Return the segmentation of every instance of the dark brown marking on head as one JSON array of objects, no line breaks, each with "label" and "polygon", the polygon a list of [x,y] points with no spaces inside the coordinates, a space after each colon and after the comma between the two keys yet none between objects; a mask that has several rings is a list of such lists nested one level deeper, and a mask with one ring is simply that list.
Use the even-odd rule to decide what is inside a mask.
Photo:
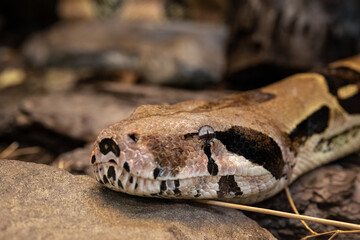
[{"label": "dark brown marking on head", "polygon": [[126,161],[123,165],[123,168],[128,172],[130,172],[130,168],[128,163]]},{"label": "dark brown marking on head", "polygon": [[188,133],[184,135],[184,139],[187,140],[193,138],[193,137],[198,135],[197,131],[195,134],[195,132],[193,133]]},{"label": "dark brown marking on head", "polygon": [[118,179],[118,186],[123,189],[124,189],[124,188],[120,179]]},{"label": "dark brown marking on head", "polygon": [[157,194],[162,195],[164,191],[166,191],[167,188],[166,181],[161,181],[160,188],[160,192]]},{"label": "dark brown marking on head", "polygon": [[201,195],[199,190],[197,190],[197,194],[193,196],[196,198],[200,197]]},{"label": "dark brown marking on head", "polygon": [[135,188],[136,190],[138,186],[138,182],[137,184],[136,182],[134,190]]},{"label": "dark brown marking on head", "polygon": [[263,103],[271,100],[275,98],[277,96],[271,93],[264,92],[260,90],[252,90],[254,91],[249,91],[242,93],[243,96],[241,97],[245,100],[242,100],[246,102],[250,102],[253,104]]},{"label": "dark brown marking on head", "polygon": [[181,196],[181,191],[177,188],[174,189],[174,194],[178,196]]},{"label": "dark brown marking on head", "polygon": [[96,158],[94,154],[91,158],[91,162],[93,165],[96,161]]},{"label": "dark brown marking on head", "polygon": [[160,169],[159,168],[155,168],[153,172],[153,176],[155,180],[158,176],[160,172]]},{"label": "dark brown marking on head", "polygon": [[328,123],[330,115],[330,110],[327,106],[323,106],[318,110],[313,113],[307,118],[298,124],[295,129],[291,132],[289,136],[292,143],[293,148],[296,152],[301,145],[303,145],[307,138],[311,137],[312,135],[321,133],[326,130],[327,126],[328,128]]},{"label": "dark brown marking on head", "polygon": [[161,181],[160,188],[161,191],[165,191],[167,188],[166,181]]},{"label": "dark brown marking on head", "polygon": [[252,90],[254,91],[249,91],[242,93],[234,94],[227,98],[218,99],[213,101],[211,101],[199,107],[192,110],[191,112],[198,113],[206,111],[209,111],[223,109],[233,107],[244,106],[255,105],[269,101],[277,97],[273,94],[261,91],[262,90]]},{"label": "dark brown marking on head", "polygon": [[[179,135],[172,135],[170,136],[161,136],[143,137],[145,143],[147,141],[147,147],[154,157],[154,161],[158,164],[159,168],[166,169],[171,171],[177,168],[181,168],[185,166],[188,159],[188,151],[184,150],[188,147],[193,147],[197,144],[201,144],[201,141],[197,138],[193,138],[192,141],[185,140],[183,136]],[[176,171],[172,174],[176,175]]]},{"label": "dark brown marking on head", "polygon": [[332,151],[337,151],[337,149],[341,149],[342,147],[350,142],[352,142],[354,138],[356,138],[359,133],[360,135],[360,125],[357,125],[340,133],[333,136],[329,138],[322,138],[317,144],[314,149],[315,152],[320,152],[320,151],[324,153]]},{"label": "dark brown marking on head", "polygon": [[238,196],[242,195],[243,193],[240,188],[237,184],[235,180],[234,175],[228,175],[226,176],[222,176],[219,181],[218,183],[219,187],[219,191],[217,191],[217,194],[219,198],[229,197]]},{"label": "dark brown marking on head", "polygon": [[[299,149],[295,149],[293,145],[293,143],[290,138],[288,133],[284,132],[281,132],[281,138],[282,140],[285,144],[285,146],[288,146],[289,150],[295,154],[296,156],[297,154],[297,150]],[[292,167],[296,166],[295,165],[295,162],[294,164],[289,165]]]},{"label": "dark brown marking on head", "polygon": [[[336,68],[329,68],[324,70],[324,76],[328,85],[330,93],[336,97],[340,105],[342,106],[344,110],[351,114],[360,114],[360,72],[350,68],[346,67],[338,67]],[[356,85],[358,89],[357,93],[349,97],[344,99],[338,96],[338,90],[343,87],[352,84]]]},{"label": "dark brown marking on head", "polygon": [[174,184],[177,189],[180,185],[180,181],[178,180],[174,180]]},{"label": "dark brown marking on head", "polygon": [[100,177],[97,181],[102,184],[104,184],[101,178]]},{"label": "dark brown marking on head", "polygon": [[103,175],[103,183],[105,184],[109,183],[108,179],[107,179],[106,175]]},{"label": "dark brown marking on head", "polygon": [[269,136],[255,130],[244,127],[239,126],[235,126],[224,132],[215,132],[215,138],[221,141],[225,146],[227,150],[234,153],[244,157],[251,162],[262,166],[266,169],[277,179],[281,178],[285,163],[283,159],[281,150],[278,144]]},{"label": "dark brown marking on head", "polygon": [[359,92],[351,97],[350,97],[346,99],[342,99],[338,100],[340,105],[349,113],[352,114],[360,114],[360,90]]},{"label": "dark brown marking on head", "polygon": [[116,178],[116,174],[114,166],[110,166],[108,170],[107,175],[108,179],[112,178],[114,182]]},{"label": "dark brown marking on head", "polygon": [[129,181],[132,185],[133,181],[133,177],[131,175]]},{"label": "dark brown marking on head", "polygon": [[210,145],[205,145],[204,150],[205,153],[208,158],[208,161],[207,168],[210,175],[215,176],[218,174],[218,166],[212,158],[211,155],[211,150]]},{"label": "dark brown marking on head", "polygon": [[115,143],[115,141],[109,138],[103,138],[99,144],[100,152],[105,155],[111,151],[112,152],[118,157],[120,156],[120,150],[119,146]]}]

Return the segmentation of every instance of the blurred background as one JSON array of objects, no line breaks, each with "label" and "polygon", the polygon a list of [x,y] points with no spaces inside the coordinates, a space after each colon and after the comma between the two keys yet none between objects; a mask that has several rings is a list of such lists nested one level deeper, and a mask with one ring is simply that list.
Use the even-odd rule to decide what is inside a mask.
[{"label": "blurred background", "polygon": [[[47,164],[62,168],[76,174],[92,174],[89,164],[89,150],[99,131],[109,125],[129,116],[136,107],[142,104],[171,104],[181,101],[195,99],[212,99],[223,96],[233,91],[249,90],[266,85],[298,72],[317,71],[332,61],[351,56],[360,52],[360,1],[354,0],[181,0],[26,0],[20,1],[0,0],[0,157]],[[289,237],[292,233],[283,229],[282,236]]]},{"label": "blurred background", "polygon": [[[25,0],[20,3],[8,0],[2,0],[0,4],[0,53],[1,89],[18,84],[36,79],[32,84],[55,90],[63,90],[81,81],[98,80],[107,80],[131,83],[145,83],[195,89],[233,88],[243,90],[259,87],[296,72],[319,69],[331,61],[356,54],[360,48],[360,3],[355,0],[342,1],[336,0],[296,0],[292,1],[258,0],[251,1],[219,0],[35,0]],[[39,83],[45,78],[51,79],[46,83]]]}]

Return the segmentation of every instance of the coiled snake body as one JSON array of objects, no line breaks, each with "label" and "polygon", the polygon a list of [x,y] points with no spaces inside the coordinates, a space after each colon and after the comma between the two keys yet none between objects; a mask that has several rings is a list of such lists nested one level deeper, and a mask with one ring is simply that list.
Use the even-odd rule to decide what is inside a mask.
[{"label": "coiled snake body", "polygon": [[93,146],[91,158],[96,179],[112,189],[134,195],[170,198],[212,198],[249,204],[261,201],[274,195],[302,174],[310,170],[360,149],[360,55],[331,64],[321,73],[313,73],[297,74],[269,86],[256,90],[232,95],[226,98],[210,101],[188,101],[169,106],[141,106],[127,119],[113,125],[102,131]]}]

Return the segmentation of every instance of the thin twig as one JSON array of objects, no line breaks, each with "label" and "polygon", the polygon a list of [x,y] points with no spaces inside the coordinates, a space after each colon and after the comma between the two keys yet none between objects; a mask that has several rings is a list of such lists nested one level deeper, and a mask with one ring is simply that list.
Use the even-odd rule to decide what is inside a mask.
[{"label": "thin twig", "polygon": [[330,225],[344,228],[356,230],[360,230],[360,225],[356,224],[338,221],[325,219],[314,217],[301,215],[273,210],[255,207],[229,203],[212,200],[193,200],[200,203],[201,203],[218,206],[237,209],[245,211],[248,211],[260,213],[271,215],[288,218],[297,219],[315,222],[320,223],[326,225]]},{"label": "thin twig", "polygon": [[340,230],[336,230],[334,233],[328,240],[330,240],[334,239],[335,236],[341,233],[344,233]]},{"label": "thin twig", "polygon": [[71,160],[69,161],[59,160],[58,164],[58,168],[62,169],[66,169],[70,168],[73,163],[73,161]]},{"label": "thin twig", "polygon": [[0,153],[0,159],[4,159],[9,157],[17,148],[18,150],[19,144],[18,142],[14,142],[12,143],[5,149],[1,152]]},{"label": "thin twig", "polygon": [[40,149],[42,148],[34,146],[36,147],[32,147],[22,148],[16,150],[11,154],[10,155],[11,157],[15,157],[25,155],[37,154],[38,153],[42,150]]},{"label": "thin twig", "polygon": [[[294,203],[292,198],[288,187],[286,187],[285,190],[286,195],[289,202],[294,212],[298,215],[300,215]],[[313,234],[315,235],[318,233],[316,232],[308,226],[308,225],[304,220],[300,220],[305,227]]]},{"label": "thin twig", "polygon": [[[305,221],[301,220],[300,220],[303,224],[312,234],[301,239],[304,240],[315,237],[320,236],[332,234],[328,240],[330,240],[334,239],[336,235],[340,234],[359,233],[360,233],[360,230],[348,230],[350,231],[342,230],[336,230],[320,233],[318,233],[313,230],[309,227]],[[291,206],[294,212],[298,215],[300,215],[293,201],[290,191],[288,187],[286,187],[285,190],[286,195]]]},{"label": "thin twig", "polygon": [[311,235],[301,238],[301,240],[305,240],[315,237],[327,235],[332,234],[332,236],[327,240],[329,240],[333,239],[336,235],[341,234],[347,234],[356,233],[360,233],[360,230],[334,230],[332,231],[320,233],[314,234],[316,235]]}]

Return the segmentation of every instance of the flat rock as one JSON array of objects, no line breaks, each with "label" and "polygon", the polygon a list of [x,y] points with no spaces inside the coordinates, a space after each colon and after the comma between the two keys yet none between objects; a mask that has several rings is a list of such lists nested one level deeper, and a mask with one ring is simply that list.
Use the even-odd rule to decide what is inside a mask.
[{"label": "flat rock", "polygon": [[11,160],[0,160],[0,213],[1,217],[0,226],[0,239],[129,239],[267,239],[275,239],[270,233],[236,210],[197,204],[190,202],[175,202],[158,199],[153,199],[134,197],[108,190],[88,176],[75,176],[63,170],[40,164],[22,162]]},{"label": "flat rock", "polygon": [[118,101],[114,97],[98,94],[58,93],[31,97],[23,101],[20,107],[23,114],[22,119],[26,118],[26,121],[22,120],[27,124],[34,123],[38,123],[51,130],[76,139],[81,139],[87,141],[93,141],[100,131],[107,126],[127,117],[131,114],[135,107]]}]

